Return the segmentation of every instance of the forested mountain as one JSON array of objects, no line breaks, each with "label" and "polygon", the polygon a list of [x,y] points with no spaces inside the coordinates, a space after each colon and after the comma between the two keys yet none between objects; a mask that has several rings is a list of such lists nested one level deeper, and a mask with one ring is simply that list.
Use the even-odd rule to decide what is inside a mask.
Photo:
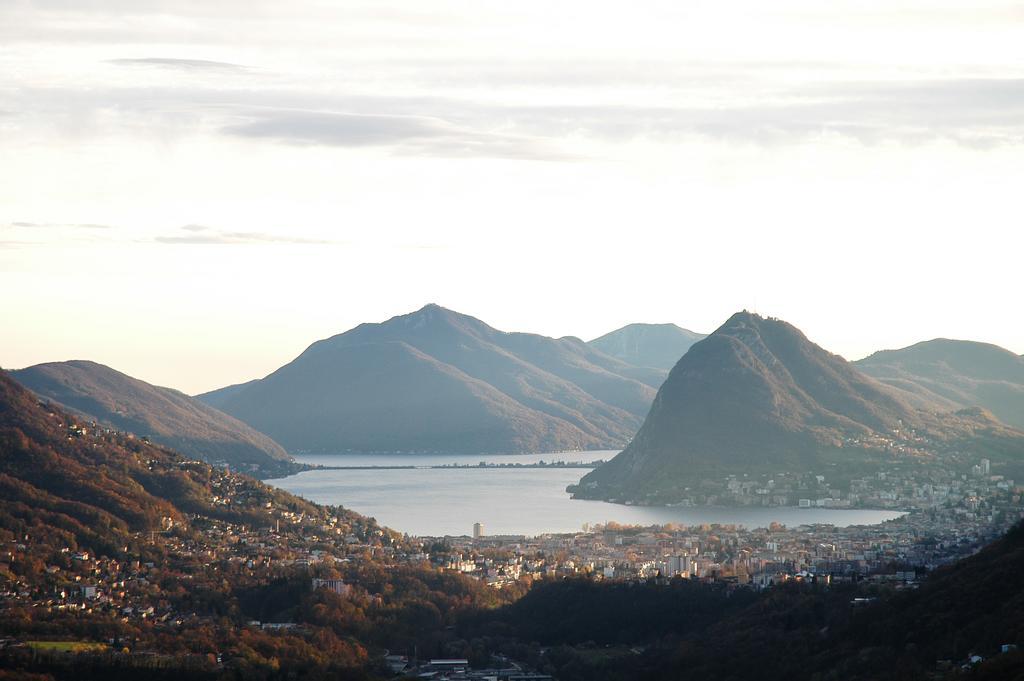
[{"label": "forested mountain", "polygon": [[16,536],[30,531],[36,540],[76,547],[80,546],[120,554],[133,533],[159,529],[166,518],[177,524],[187,524],[191,513],[241,522],[252,522],[266,515],[258,511],[259,499],[243,506],[227,506],[214,503],[213,479],[230,479],[249,489],[263,501],[280,500],[307,513],[318,513],[318,507],[293,496],[244,477],[232,477],[203,463],[189,462],[176,453],[132,435],[90,426],[77,416],[39,399],[6,375],[0,375],[0,484],[3,488],[0,525]]},{"label": "forested mountain", "polygon": [[980,442],[996,443],[993,456],[1024,459],[1024,434],[1001,426],[984,413],[971,409],[941,416],[946,405],[927,403],[928,410],[912,406],[896,391],[864,374],[842,358],[810,342],[798,329],[782,321],[741,311],[708,337],[694,345],[673,369],[658,394],[640,431],[628,447],[611,461],[583,478],[576,492],[579,497],[670,502],[704,477],[777,471],[818,471],[831,464],[853,467],[904,450],[925,457],[964,441],[979,450]]},{"label": "forested mountain", "polygon": [[638,584],[596,584],[582,579],[540,583],[518,601],[497,611],[478,614],[465,622],[462,634],[493,637],[493,643],[565,681],[677,681],[756,678],[768,681],[932,681],[961,678],[1003,680],[1024,678],[1024,653],[1014,648],[1024,645],[1024,588],[1017,577],[1024,571],[1024,526],[1019,525],[973,556],[936,571],[915,588],[898,589],[868,582],[825,585],[793,581],[760,593],[729,589],[726,584],[702,585],[684,579]]},{"label": "forested mountain", "polygon": [[880,351],[854,363],[859,370],[889,385],[951,408],[977,406],[986,409],[1005,423],[1024,429],[1024,358],[995,345],[969,341],[936,339],[923,342],[901,349]]},{"label": "forested mountain", "polygon": [[419,311],[375,324],[363,324],[342,334],[314,343],[293,361],[263,379],[197,396],[266,433],[292,450],[507,452],[608,448],[622,446],[632,436],[652,401],[661,376],[656,369],[638,368],[607,355],[574,338],[554,339],[533,334],[501,332],[474,318],[430,304]]},{"label": "forested mountain", "polygon": [[[934,572],[919,588],[893,592],[884,589],[857,593],[846,587],[832,590],[793,588],[776,590],[744,611],[723,620],[680,645],[643,678],[658,679],[742,678],[751,675],[766,679],[838,679],[882,681],[958,678],[968,675],[961,666],[966,665],[971,679],[1020,679],[1024,673],[1024,656],[1018,650],[1002,653],[1002,645],[1024,645],[1024,621],[1020,615],[1024,602],[1024,588],[1017,577],[1024,568],[1024,526],[1019,525],[974,556]],[[875,603],[852,603],[853,596],[871,597]],[[974,665],[968,659],[977,655]]]},{"label": "forested mountain", "polygon": [[86,361],[69,361],[42,364],[10,372],[11,376],[40,396],[106,425],[142,436],[204,461],[227,464],[261,476],[279,475],[293,468],[289,455],[279,444],[246,424],[202,402],[175,390],[151,385],[98,363]]},{"label": "forested mountain", "polygon": [[669,371],[689,349],[695,343],[707,336],[672,324],[652,324],[634,323],[616,330],[588,342],[588,344],[604,353],[631,364],[644,367],[651,367]]},{"label": "forested mountain", "polygon": [[[472,580],[410,563],[396,564],[392,557],[407,550],[400,535],[346,509],[316,505],[250,478],[191,460],[131,435],[83,426],[77,416],[41,402],[5,374],[0,375],[0,678],[43,680],[192,679],[362,679],[389,676],[381,661],[386,646],[419,644],[426,655],[440,655],[446,629],[459,609],[492,607],[505,595]],[[345,579],[346,596],[313,587],[312,578]],[[262,628],[256,620],[298,623],[279,630]]]}]

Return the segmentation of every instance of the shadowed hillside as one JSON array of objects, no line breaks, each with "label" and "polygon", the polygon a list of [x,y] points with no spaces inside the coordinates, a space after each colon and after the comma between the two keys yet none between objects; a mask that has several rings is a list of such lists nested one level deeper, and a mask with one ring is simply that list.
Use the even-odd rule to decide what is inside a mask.
[{"label": "shadowed hillside", "polygon": [[867,582],[822,584],[788,582],[762,592],[731,588],[724,582],[705,584],[680,578],[624,584],[570,579],[538,583],[522,599],[501,609],[467,616],[460,631],[465,636],[482,636],[564,681],[702,681],[708,679],[762,679],[769,681],[916,681],[952,679],[1020,679],[1024,673],[1024,654],[1011,648],[1024,645],[1024,624],[1020,615],[1024,602],[1024,589],[1018,577],[1024,569],[1024,526],[1019,525],[972,556],[940,569],[912,588],[897,589]]},{"label": "shadowed hillside", "polygon": [[831,463],[851,467],[889,456],[903,448],[913,448],[920,458],[963,445],[979,451],[992,444],[994,458],[1020,460],[1024,454],[1024,434],[1003,427],[979,410],[962,410],[954,414],[942,414],[946,405],[927,403],[930,409],[913,408],[899,393],[857,370],[852,364],[810,342],[798,329],[782,321],[739,312],[707,338],[694,345],[673,369],[657,396],[642,428],[627,448],[607,464],[584,477],[576,491],[577,496],[631,500],[671,501],[704,477],[736,473],[820,470]]},{"label": "shadowed hillside", "polygon": [[[447,635],[444,623],[460,609],[494,607],[504,595],[461,575],[449,575],[425,565],[393,562],[395,552],[409,552],[401,536],[350,510],[314,504],[245,476],[195,461],[125,433],[84,427],[75,415],[42,402],[5,374],[0,375],[0,678],[40,681],[214,680],[369,679],[390,676],[379,660],[387,647],[418,645],[425,655],[439,656]],[[314,577],[345,581],[346,595],[315,587]],[[298,623],[281,631],[261,628],[252,618]]]},{"label": "shadowed hillside", "polygon": [[1024,429],[1024,359],[998,346],[977,342],[941,339],[935,339],[897,350],[880,351],[854,364],[859,370],[889,385],[934,402],[946,404],[951,408],[978,406],[989,411],[1005,423]]},{"label": "shadowed hillside", "polygon": [[[263,516],[255,507],[233,508],[213,504],[210,484],[215,470],[205,464],[190,464],[173,452],[130,435],[85,427],[80,419],[57,408],[39,403],[35,396],[4,374],[0,375],[0,486],[3,490],[0,525],[8,529],[21,527],[34,533],[38,541],[44,533],[55,539],[116,553],[132,533],[160,528],[163,517],[187,523],[189,514],[200,514],[242,522],[252,522]],[[313,513],[316,506],[252,480],[245,482],[267,499],[278,498]]]},{"label": "shadowed hillside", "polygon": [[[973,679],[1020,679],[1024,673],[1024,656],[1019,652],[1001,653],[1003,644],[1024,645],[1024,626],[1020,615],[1024,602],[1024,591],[1018,578],[1024,569],[1024,527],[1019,525],[976,555],[935,572],[918,590],[877,594],[878,602],[869,607],[853,608],[849,590],[827,592],[780,588],[743,612],[724,620],[682,644],[651,671],[637,677],[648,679],[756,678],[770,679],[839,679],[883,681],[961,678],[969,675],[960,668],[966,663]],[[966,662],[972,654],[981,658],[974,666]]]},{"label": "shadowed hillside", "polygon": [[592,340],[588,344],[604,353],[631,364],[644,367],[652,367],[669,371],[689,349],[692,345],[707,336],[682,328],[674,324],[637,324],[631,324]]},{"label": "shadowed hillside", "polygon": [[9,372],[11,376],[40,396],[115,428],[151,438],[155,442],[171,447],[182,453],[210,462],[223,463],[263,476],[278,475],[291,469],[290,458],[286,451],[270,438],[236,419],[198,400],[171,389],[154,386],[97,363],[86,361],[70,361],[44,364]]},{"label": "shadowed hillside", "polygon": [[532,334],[501,332],[474,318],[430,304],[419,311],[377,324],[363,324],[343,334],[316,342],[293,361],[263,379],[198,396],[294,449],[318,451],[393,451],[516,452],[617,447],[631,438],[652,401],[659,378],[657,371],[634,367],[600,352],[574,338],[554,339]]}]

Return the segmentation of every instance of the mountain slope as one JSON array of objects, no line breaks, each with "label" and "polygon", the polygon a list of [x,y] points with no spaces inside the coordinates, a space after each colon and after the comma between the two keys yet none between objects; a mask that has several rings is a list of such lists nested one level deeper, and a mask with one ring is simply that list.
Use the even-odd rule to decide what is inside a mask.
[{"label": "mountain slope", "polygon": [[606,354],[633,365],[644,367],[651,367],[669,371],[693,345],[707,336],[682,328],[674,324],[648,324],[634,323],[616,330],[590,341],[589,345]]},{"label": "mountain slope", "polygon": [[637,369],[601,353],[574,338],[552,339],[537,335],[501,332],[474,318],[430,304],[419,311],[377,324],[363,324],[342,334],[314,343],[297,358],[263,379],[199,396],[292,448],[306,450],[517,452],[621,446],[634,433],[656,392],[652,385],[629,374]]},{"label": "mountain slope", "polygon": [[[1017,651],[1001,652],[1003,644],[1024,645],[1020,613],[1024,603],[1024,590],[1018,577],[1024,569],[1024,526],[1018,525],[974,555],[935,571],[917,589],[860,591],[848,586],[832,589],[778,588],[769,592],[747,610],[725,618],[668,651],[659,651],[653,670],[637,676],[652,681],[663,679],[756,678],[769,680],[836,679],[890,681],[967,678],[976,679],[1020,679],[1024,673],[1024,655]],[[867,595],[873,603],[851,608],[852,598]],[[973,665],[967,659],[973,655],[980,657]]]},{"label": "mountain slope", "polygon": [[[828,587],[791,581],[762,592],[687,579],[627,583],[573,579],[546,580],[535,585],[524,597],[504,608],[482,613],[461,626],[466,637],[480,631],[510,633],[521,641],[532,641],[556,678],[592,680],[699,681],[710,679],[755,679],[769,681],[918,681],[960,678],[1019,679],[1024,671],[1024,653],[1000,651],[1003,645],[1024,646],[1020,612],[1024,604],[1024,585],[1018,577],[1024,570],[1024,526],[1019,523],[1007,533],[968,557],[934,571],[912,588],[880,586],[878,582],[834,583]],[[960,668],[972,654],[985,658],[966,674]]]},{"label": "mountain slope", "polygon": [[224,402],[243,390],[258,379],[247,381],[247,382],[226,386],[207,393],[202,396],[202,402],[219,410]]},{"label": "mountain slope", "polygon": [[[410,550],[398,534],[343,508],[316,505],[243,475],[184,458],[172,451],[124,433],[83,427],[75,415],[45,403],[0,371],[0,591],[4,596],[0,614],[0,679],[88,679],[381,679],[368,651],[405,645],[405,632],[413,628],[421,651],[437,656],[424,642],[427,635],[442,636],[441,626],[412,618],[426,607],[449,618],[454,609],[493,602],[495,591],[464,577],[397,563],[389,557]],[[349,599],[310,583],[312,578],[342,579],[352,591]],[[301,624],[293,629],[265,630],[251,624],[254,617]],[[28,642],[59,641],[53,648]],[[368,596],[382,592],[379,606]]]},{"label": "mountain slope", "polygon": [[285,442],[307,450],[348,449],[366,451],[385,449],[392,451],[452,449],[453,442],[469,451],[484,451],[495,442],[507,442],[512,450],[533,450],[551,443],[560,448],[577,448],[591,439],[587,433],[555,418],[526,407],[487,384],[398,341],[352,345],[324,360],[319,353],[301,355],[294,362],[231,399],[226,407]]},{"label": "mountain slope", "polygon": [[855,363],[859,370],[889,385],[915,395],[956,408],[979,406],[989,411],[1005,423],[1024,429],[1024,359],[998,346],[977,342],[941,339],[936,339],[919,343],[902,349],[881,351]]},{"label": "mountain slope", "polygon": [[[156,529],[165,517],[187,524],[189,514],[207,515],[239,522],[251,522],[266,515],[255,501],[250,508],[216,506],[210,486],[211,468],[206,464],[188,463],[178,455],[159,446],[115,431],[90,430],[75,416],[43,402],[4,373],[0,372],[0,493],[0,526],[10,530],[25,522],[38,542],[44,536],[73,538],[79,544],[116,553],[131,533]],[[268,498],[280,498],[295,508],[310,513],[317,511],[314,505],[241,476],[237,481]]]},{"label": "mountain slope", "polygon": [[42,364],[8,373],[16,380],[37,394],[98,421],[152,440],[204,461],[225,463],[261,474],[278,474],[288,469],[290,458],[283,448],[268,437],[230,416],[200,401],[170,389],[154,386],[97,363],[84,360]]},{"label": "mountain slope", "polygon": [[637,436],[624,451],[607,464],[585,476],[575,494],[585,497],[672,501],[684,487],[698,482],[703,477],[739,473],[820,469],[829,463],[857,464],[884,453],[890,444],[913,436],[916,431],[931,433],[947,447],[956,439],[973,437],[975,431],[991,431],[1000,451],[1024,451],[1019,433],[1006,431],[980,413],[964,411],[944,421],[937,416],[938,405],[931,411],[914,409],[894,391],[856,370],[850,363],[810,342],[798,329],[782,321],[739,312],[706,339],[695,344],[671,371]]}]

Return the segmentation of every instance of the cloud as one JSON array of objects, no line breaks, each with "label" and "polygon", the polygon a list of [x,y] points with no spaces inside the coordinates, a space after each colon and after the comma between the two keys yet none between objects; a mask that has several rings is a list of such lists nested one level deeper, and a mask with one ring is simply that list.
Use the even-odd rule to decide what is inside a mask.
[{"label": "cloud", "polygon": [[481,156],[531,160],[566,160],[570,157],[555,150],[544,140],[529,136],[481,131],[434,116],[407,114],[382,114],[282,109],[251,109],[245,113],[246,122],[225,126],[221,132],[237,136],[265,139],[297,145],[318,145],[348,147],[390,146],[405,154],[428,156]]},{"label": "cloud", "polygon": [[108,225],[92,223],[49,223],[22,221],[13,221],[0,224],[0,232],[6,232],[16,237],[28,237],[20,238],[0,239],[0,248],[6,249],[11,248],[31,247],[53,243],[55,239],[62,242],[87,243],[94,243],[108,240],[114,228]]},{"label": "cloud", "polygon": [[248,71],[249,67],[233,63],[198,59],[163,58],[155,57],[148,58],[123,58],[106,60],[108,63],[127,66],[149,66],[153,67],[178,69],[192,71]]},{"label": "cloud", "polygon": [[519,129],[554,136],[569,134],[622,139],[636,137],[658,138],[694,134],[734,141],[773,144],[801,141],[806,138],[831,134],[854,138],[866,143],[893,141],[912,144],[935,139],[946,139],[969,146],[1017,145],[1024,142],[1024,79],[948,79],[893,82],[838,82],[767,91],[755,99],[708,106],[697,100],[691,105],[653,107],[618,105],[508,108],[504,114]]},{"label": "cloud", "polygon": [[923,79],[892,81],[817,80],[796,85],[760,82],[749,90],[732,83],[720,90],[706,90],[702,84],[678,84],[672,104],[623,103],[566,105],[532,104],[427,94],[403,96],[322,93],[313,85],[285,89],[281,87],[212,88],[195,86],[79,89],[75,88],[21,89],[21,107],[40,121],[50,117],[68,129],[79,130],[107,119],[96,112],[139,117],[141,129],[151,125],[162,130],[209,132],[279,144],[338,147],[385,147],[398,154],[443,157],[481,157],[546,160],[578,160],[561,148],[568,138],[620,141],[638,138],[662,140],[694,134],[727,141],[772,145],[801,142],[823,136],[840,136],[868,143],[883,141],[911,144],[941,139],[980,148],[1024,143],[1024,78]]},{"label": "cloud", "polygon": [[[78,242],[108,242],[213,245],[293,244],[320,245],[337,245],[345,242],[255,231],[236,231],[219,229],[199,224],[187,224],[170,233],[159,235],[153,238],[140,240],[128,234],[121,234],[108,225],[85,223],[73,224],[18,221],[0,224],[0,230],[7,229],[14,235],[27,235],[34,232],[38,240],[6,239],[0,240],[0,246],[11,247],[52,244],[54,238]],[[55,231],[62,229],[77,230],[72,233]]]},{"label": "cloud", "polygon": [[74,229],[99,230],[104,230],[113,229],[108,225],[92,223],[43,223],[18,221],[8,223],[9,227],[33,229],[69,228]]},{"label": "cloud", "polygon": [[267,138],[298,144],[322,144],[338,146],[369,146],[415,140],[425,140],[457,133],[453,130],[446,130],[447,125],[439,119],[422,116],[400,115],[383,115],[284,110],[280,111],[250,111],[249,116],[253,119],[249,122],[225,127],[223,131],[230,134],[248,137]]},{"label": "cloud", "polygon": [[180,227],[176,233],[154,237],[154,241],[163,244],[220,245],[284,244],[290,244],[325,245],[342,243],[334,241],[274,234],[262,232],[228,231],[197,224],[190,224]]}]

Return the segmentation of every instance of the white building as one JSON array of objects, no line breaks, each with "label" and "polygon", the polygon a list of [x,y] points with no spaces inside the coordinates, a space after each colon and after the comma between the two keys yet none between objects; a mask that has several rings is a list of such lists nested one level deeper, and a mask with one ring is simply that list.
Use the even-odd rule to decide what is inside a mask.
[{"label": "white building", "polygon": [[337,579],[326,579],[312,578],[312,586],[313,590],[320,588],[325,588],[333,592],[343,596],[348,595],[350,587],[343,580]]}]

